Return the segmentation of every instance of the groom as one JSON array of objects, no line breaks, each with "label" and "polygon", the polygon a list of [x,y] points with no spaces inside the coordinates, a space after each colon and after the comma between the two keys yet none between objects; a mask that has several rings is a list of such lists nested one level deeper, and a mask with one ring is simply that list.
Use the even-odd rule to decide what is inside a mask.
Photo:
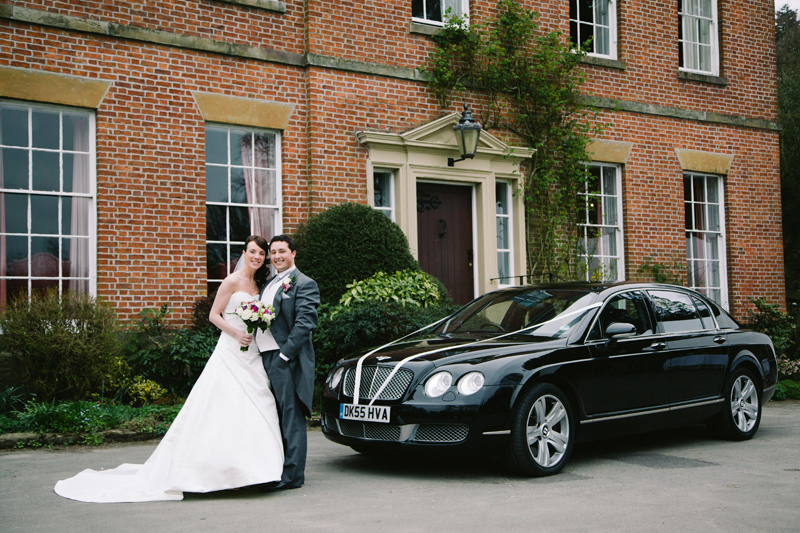
[{"label": "groom", "polygon": [[278,273],[267,282],[260,296],[261,300],[274,307],[276,315],[270,328],[256,336],[256,341],[275,396],[280,420],[285,459],[281,481],[265,490],[272,491],[299,488],[303,484],[307,450],[307,435],[306,416],[310,416],[315,372],[315,361],[311,333],[318,321],[317,308],[320,303],[318,286],[314,281],[300,272],[294,264],[296,249],[293,241],[288,235],[277,235],[272,238],[269,245],[270,260]]}]

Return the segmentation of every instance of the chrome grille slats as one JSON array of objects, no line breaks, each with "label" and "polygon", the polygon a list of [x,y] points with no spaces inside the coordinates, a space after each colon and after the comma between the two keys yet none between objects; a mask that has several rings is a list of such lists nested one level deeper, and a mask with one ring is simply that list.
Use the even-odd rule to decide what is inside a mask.
[{"label": "chrome grille slats", "polygon": [[448,443],[460,442],[466,439],[468,432],[468,426],[461,424],[420,424],[412,440],[417,442]]},{"label": "chrome grille slats", "polygon": [[[361,368],[361,379],[359,395],[359,399],[398,400],[402,398],[414,377],[413,370],[402,368],[392,377],[391,381],[376,399],[375,394],[393,370],[393,366],[367,365]],[[346,396],[353,396],[354,392],[356,372],[356,366],[347,369],[345,374],[343,390]]]},{"label": "chrome grille slats", "polygon": [[400,427],[395,425],[376,423],[342,420],[338,420],[339,431],[341,435],[351,437],[371,440],[396,441],[400,440]]}]

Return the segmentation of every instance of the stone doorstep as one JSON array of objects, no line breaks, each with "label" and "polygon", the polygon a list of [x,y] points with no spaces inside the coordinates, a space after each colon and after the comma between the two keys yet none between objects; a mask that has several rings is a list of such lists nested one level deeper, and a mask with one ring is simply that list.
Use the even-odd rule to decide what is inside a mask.
[{"label": "stone doorstep", "polygon": [[[32,441],[40,443],[43,445],[56,445],[81,443],[82,439],[80,434],[76,433],[47,433],[24,432],[20,433],[11,433],[0,435],[0,449],[14,449],[20,441],[24,445]],[[148,440],[158,438],[149,432],[139,432],[123,429],[110,429],[99,432],[103,437],[103,442],[132,442]],[[315,415],[307,420],[308,428],[320,427],[320,419],[319,415]]]}]

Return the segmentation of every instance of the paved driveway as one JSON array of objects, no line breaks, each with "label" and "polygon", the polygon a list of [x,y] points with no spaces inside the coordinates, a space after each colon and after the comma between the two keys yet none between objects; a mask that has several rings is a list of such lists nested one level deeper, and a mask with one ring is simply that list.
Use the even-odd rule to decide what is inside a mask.
[{"label": "paved driveway", "polygon": [[183,501],[134,504],[85,504],[64,499],[52,493],[54,483],[85,468],[114,467],[123,462],[143,463],[155,447],[155,443],[61,450],[17,450],[0,453],[0,532],[200,532],[323,531],[327,532],[508,531],[800,531],[800,402],[768,403],[759,432],[753,440],[741,443],[714,440],[701,426],[686,429],[579,446],[564,471],[553,478],[531,479],[508,476],[496,462],[475,459],[385,460],[362,456],[326,440],[318,430],[311,430],[307,485],[300,490],[269,494],[245,490],[187,496]]}]

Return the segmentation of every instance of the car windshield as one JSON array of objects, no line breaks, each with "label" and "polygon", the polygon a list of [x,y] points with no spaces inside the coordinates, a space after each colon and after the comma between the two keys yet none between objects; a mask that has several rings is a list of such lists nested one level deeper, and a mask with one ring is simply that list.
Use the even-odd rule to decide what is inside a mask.
[{"label": "car windshield", "polygon": [[513,332],[540,337],[555,338],[567,337],[587,312],[595,308],[596,294],[584,289],[555,289],[533,288],[528,290],[504,291],[490,293],[470,303],[448,319],[437,326],[431,333],[439,335],[447,335],[471,333],[492,334],[499,335]]}]

